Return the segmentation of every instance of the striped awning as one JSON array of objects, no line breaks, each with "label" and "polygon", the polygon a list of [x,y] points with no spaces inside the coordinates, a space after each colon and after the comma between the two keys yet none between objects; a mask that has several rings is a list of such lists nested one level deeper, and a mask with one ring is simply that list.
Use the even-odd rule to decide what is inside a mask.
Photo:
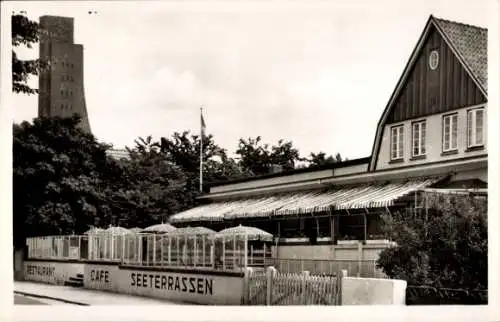
[{"label": "striped awning", "polygon": [[354,187],[338,187],[327,191],[301,192],[254,198],[241,199],[204,205],[170,216],[171,223],[181,222],[220,221],[227,219],[295,215],[333,210],[356,209],[390,207],[399,199],[413,192],[424,189],[437,182],[440,178],[425,178],[423,179],[414,179],[401,182],[370,184],[365,184]]}]

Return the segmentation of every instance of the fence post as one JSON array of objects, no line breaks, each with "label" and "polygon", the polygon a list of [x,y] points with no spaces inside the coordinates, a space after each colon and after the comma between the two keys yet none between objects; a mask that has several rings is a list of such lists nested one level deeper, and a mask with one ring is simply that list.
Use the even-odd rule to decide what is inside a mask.
[{"label": "fence post", "polygon": [[337,277],[337,288],[335,305],[342,305],[342,288],[343,278],[348,276],[348,271],[343,269],[344,270],[339,270]]},{"label": "fence post", "polygon": [[266,268],[266,276],[267,280],[266,287],[267,285],[266,296],[266,305],[270,306],[271,304],[272,306],[272,295],[273,283],[273,279],[276,273],[276,269],[274,267],[270,266]]},{"label": "fence post", "polygon": [[152,245],[152,265],[155,266],[156,264],[156,235],[153,235],[152,242],[153,240]]},{"label": "fence post", "polygon": [[160,240],[160,251],[161,265],[163,268],[164,264],[164,235],[161,235]]},{"label": "fence post", "polygon": [[248,267],[248,235],[245,234],[244,237],[244,266],[245,268]]},{"label": "fence post", "polygon": [[307,278],[309,277],[310,273],[309,271],[302,271],[301,278],[301,303],[304,305],[306,305],[307,301],[307,291],[306,293]]},{"label": "fence post", "polygon": [[82,236],[80,234],[78,237],[78,259],[81,259],[81,240]]},{"label": "fence post", "polygon": [[359,240],[358,242],[358,264],[357,277],[360,277],[361,273],[362,260],[363,254],[363,246],[361,242]]},{"label": "fence post", "polygon": [[249,279],[252,273],[252,268],[248,267],[247,266],[244,270],[243,290],[242,303],[240,304],[245,305],[249,305],[250,291]]},{"label": "fence post", "polygon": [[171,266],[171,237],[169,236],[167,237],[168,243],[168,266]]},{"label": "fence post", "polygon": [[121,238],[121,256],[120,260],[123,264],[126,258],[125,254],[126,244],[126,239],[128,242],[128,238],[124,233]]}]

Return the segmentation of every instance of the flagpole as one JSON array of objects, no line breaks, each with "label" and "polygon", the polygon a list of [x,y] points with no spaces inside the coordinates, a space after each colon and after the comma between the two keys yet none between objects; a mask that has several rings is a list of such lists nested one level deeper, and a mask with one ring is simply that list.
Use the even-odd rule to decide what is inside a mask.
[{"label": "flagpole", "polygon": [[202,121],[203,117],[203,106],[201,106],[200,109],[200,177],[199,186],[200,192],[203,192],[203,131],[204,133]]}]

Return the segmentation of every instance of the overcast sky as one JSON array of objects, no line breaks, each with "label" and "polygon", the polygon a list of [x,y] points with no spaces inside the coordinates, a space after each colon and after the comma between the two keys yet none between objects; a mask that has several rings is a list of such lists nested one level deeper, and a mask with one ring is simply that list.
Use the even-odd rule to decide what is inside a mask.
[{"label": "overcast sky", "polygon": [[[185,130],[199,132],[199,108],[203,103],[207,131],[213,134],[217,143],[233,153],[239,139],[261,135],[266,142],[274,143],[281,138],[293,141],[303,156],[313,152],[339,153],[351,159],[370,155],[377,123],[430,14],[447,19],[487,27],[488,1],[452,0],[403,1],[399,0],[367,1],[265,1],[242,2],[211,1],[209,6],[194,2],[99,2],[19,2],[7,3],[12,10],[23,10],[35,21],[42,15],[59,15],[75,17],[75,42],[84,45],[85,94],[92,132],[100,140],[119,147],[132,146],[135,137],[151,135],[156,138]],[[13,121],[31,120],[37,113],[37,96],[16,95],[13,99]],[[21,51],[22,57],[37,57],[38,47]],[[89,15],[90,9],[98,13]],[[31,80],[37,87],[37,79]]]}]

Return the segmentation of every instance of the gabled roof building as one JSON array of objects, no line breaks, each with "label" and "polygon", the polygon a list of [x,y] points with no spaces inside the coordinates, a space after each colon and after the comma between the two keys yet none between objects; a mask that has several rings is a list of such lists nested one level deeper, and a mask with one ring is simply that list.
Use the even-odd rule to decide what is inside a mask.
[{"label": "gabled roof building", "polygon": [[254,178],[235,180],[211,185],[208,193],[201,197],[203,205],[171,216],[170,221],[178,226],[201,225],[218,230],[242,223],[266,230],[276,237],[275,257],[301,259],[374,260],[382,250],[392,244],[380,234],[380,216],[398,210],[414,209],[421,206],[423,194],[429,190],[436,192],[460,192],[473,190],[487,195],[488,144],[487,136],[487,29],[437,18],[431,15],[418,41],[378,123],[371,156],[316,168],[301,169]]}]

